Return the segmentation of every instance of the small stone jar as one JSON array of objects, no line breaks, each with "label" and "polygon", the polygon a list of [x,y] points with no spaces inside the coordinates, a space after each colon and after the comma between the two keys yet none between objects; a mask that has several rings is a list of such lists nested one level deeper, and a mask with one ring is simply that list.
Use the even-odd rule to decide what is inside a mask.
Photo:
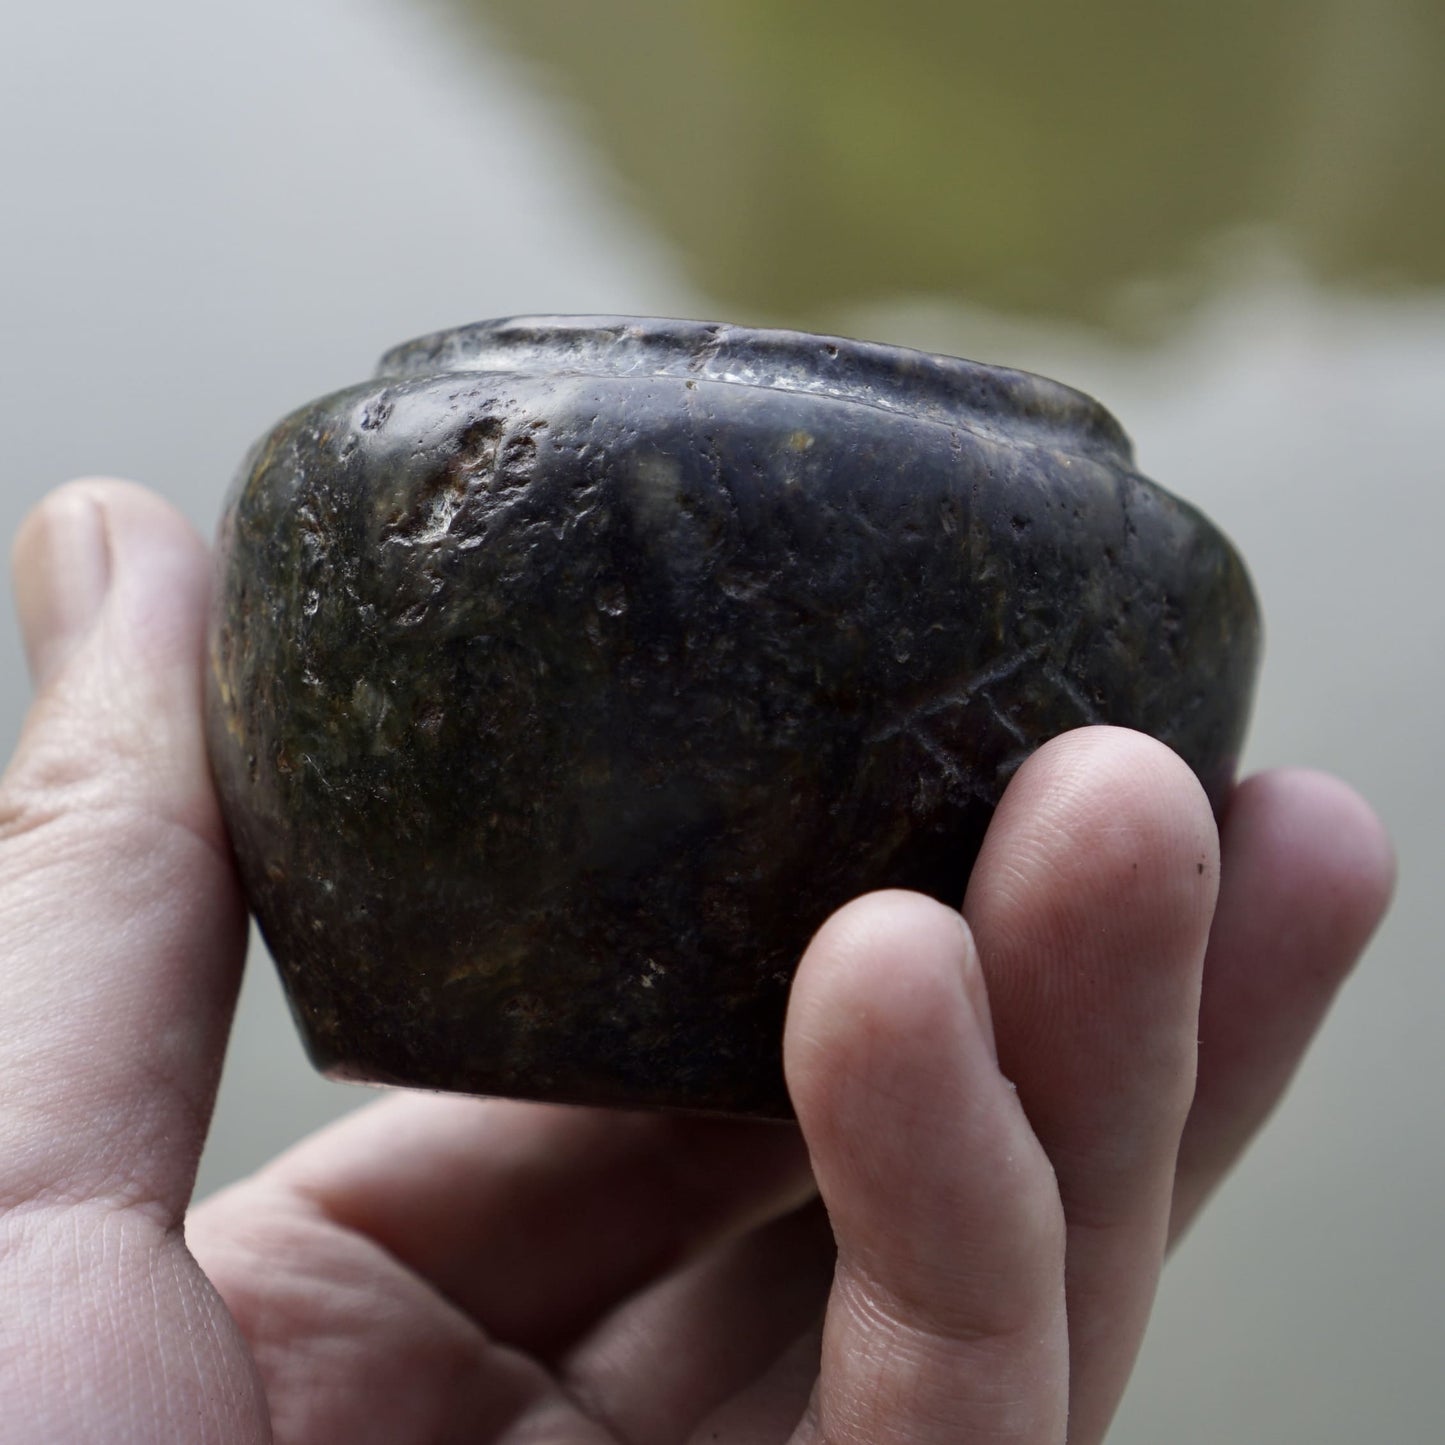
[{"label": "small stone jar", "polygon": [[1240,558],[1206,518],[1135,472],[1127,438],[1106,410],[1072,389],[1017,371],[834,338],[657,319],[541,317],[469,325],[395,348],[370,380],[285,418],[247,458],[220,527],[207,708],[212,761],[243,878],[313,1059],[335,1077],[561,1101],[787,1116],[779,1045],[790,978],[810,935],[845,900],[885,885],[919,889],[957,906],[995,804],[1022,760],[1056,733],[1104,721],[1152,733],[1188,761],[1218,809],[1229,790],[1249,708],[1260,636],[1256,601]]}]

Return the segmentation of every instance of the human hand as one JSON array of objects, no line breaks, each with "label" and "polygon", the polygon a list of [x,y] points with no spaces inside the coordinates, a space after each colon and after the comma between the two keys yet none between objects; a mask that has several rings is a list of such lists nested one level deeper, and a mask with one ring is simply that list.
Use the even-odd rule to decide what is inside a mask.
[{"label": "human hand", "polygon": [[402,1094],[358,1112],[187,1215],[244,952],[245,914],[206,770],[199,718],[207,560],[203,545],[165,503],[124,483],[77,483],[52,496],[25,525],[16,547],[17,598],[39,694],[0,793],[0,1099],[0,1442],[509,1443],[683,1442],[1098,1442],[1131,1368],[1169,1233],[1181,1230],[1269,1111],[1385,905],[1393,868],[1378,822],[1344,785],[1311,773],[1270,773],[1240,787],[1217,835],[1196,781],[1169,751],[1132,733],[1094,728],[1050,743],[1019,772],[998,812],[959,915],[916,894],[875,894],[847,906],[820,931],[798,971],[785,1057],[801,1128]]}]

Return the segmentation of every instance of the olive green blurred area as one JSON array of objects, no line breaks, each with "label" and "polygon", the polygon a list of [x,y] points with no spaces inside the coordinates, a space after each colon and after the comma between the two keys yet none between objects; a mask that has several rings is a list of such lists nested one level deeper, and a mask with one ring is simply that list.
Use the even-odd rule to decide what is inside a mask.
[{"label": "olive green blurred area", "polygon": [[817,325],[859,304],[917,295],[957,296],[983,308],[1084,322],[1132,339],[1157,336],[1237,266],[1237,249],[1265,229],[1317,279],[1387,289],[1445,281],[1445,7],[1436,0],[1130,0],[944,4],[934,0],[689,3],[659,0],[452,0],[485,30],[551,70],[550,83],[581,108],[638,206],[678,247],[696,282],[725,315]]}]

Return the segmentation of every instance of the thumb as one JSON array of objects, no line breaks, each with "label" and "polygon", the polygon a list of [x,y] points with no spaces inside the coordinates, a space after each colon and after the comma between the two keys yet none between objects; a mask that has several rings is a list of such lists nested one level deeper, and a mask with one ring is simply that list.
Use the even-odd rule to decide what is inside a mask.
[{"label": "thumb", "polygon": [[52,493],[24,522],[13,550],[16,602],[38,693],[0,790],[0,1051],[0,1206],[34,1200],[100,1198],[158,1208],[171,1224],[184,1213],[211,1109],[244,950],[245,913],[210,780],[201,722],[202,670],[209,567],[205,546],[175,509],[136,485],[83,480]]}]

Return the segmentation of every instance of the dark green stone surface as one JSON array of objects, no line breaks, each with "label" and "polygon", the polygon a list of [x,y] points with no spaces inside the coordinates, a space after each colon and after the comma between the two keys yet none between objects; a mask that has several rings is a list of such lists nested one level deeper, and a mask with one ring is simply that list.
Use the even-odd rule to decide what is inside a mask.
[{"label": "dark green stone surface", "polygon": [[844,340],[689,323],[603,318],[530,318],[463,328],[396,349],[374,381],[323,399],[283,420],[246,461],[221,527],[208,705],[212,759],[246,885],[315,1062],[337,1076],[546,1099],[786,1114],[779,1045],[789,978],[808,937],[836,906],[870,888],[905,885],[957,904],[988,819],[1013,771],[1045,739],[1079,725],[1107,721],[1153,733],[1190,762],[1218,808],[1233,778],[1259,650],[1257,609],[1242,563],[1207,520],[1134,472],[1127,440],[1107,412],[1076,392],[1025,374]]}]

